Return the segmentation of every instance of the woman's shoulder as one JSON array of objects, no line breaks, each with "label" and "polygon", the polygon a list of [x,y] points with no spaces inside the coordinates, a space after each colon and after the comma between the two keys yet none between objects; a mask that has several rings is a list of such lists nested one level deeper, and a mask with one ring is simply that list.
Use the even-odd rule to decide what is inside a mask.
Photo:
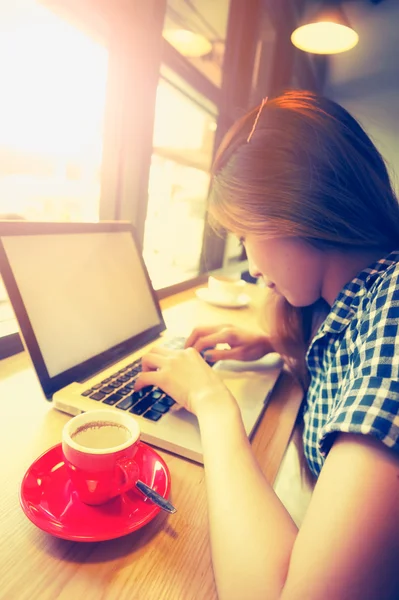
[{"label": "woman's shoulder", "polygon": [[367,295],[370,300],[382,295],[386,295],[388,292],[393,293],[395,292],[399,294],[399,250],[389,256],[390,260],[381,261],[383,268],[380,269],[370,274],[367,288]]},{"label": "woman's shoulder", "polygon": [[381,313],[386,313],[388,309],[393,309],[397,310],[397,316],[399,319],[399,251],[390,254],[388,258],[380,261],[375,268],[370,269],[367,277],[363,284],[363,289],[359,290],[357,311],[355,313],[356,317],[354,325],[354,328],[370,318],[371,315],[375,316]]},{"label": "woman's shoulder", "polygon": [[[351,376],[353,376],[353,369],[357,369],[360,365],[370,373],[386,371],[392,373],[391,364],[394,358],[399,340],[399,260],[394,260],[373,272],[365,287],[358,306],[353,316],[347,335],[351,348],[349,364],[351,365]],[[399,368],[399,364],[395,364],[395,369]],[[399,371],[395,374],[399,377]]]}]

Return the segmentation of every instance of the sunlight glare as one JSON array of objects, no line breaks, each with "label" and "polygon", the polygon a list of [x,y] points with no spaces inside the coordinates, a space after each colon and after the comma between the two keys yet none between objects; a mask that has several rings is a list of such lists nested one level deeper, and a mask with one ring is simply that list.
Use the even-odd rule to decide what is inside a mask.
[{"label": "sunlight glare", "polygon": [[[44,203],[44,198],[49,192],[67,198],[72,194],[72,200],[82,202],[87,194],[87,179],[91,178],[97,189],[95,195],[99,196],[98,178],[102,154],[102,135],[108,62],[108,50],[94,41],[87,35],[33,0],[0,0],[0,79],[1,83],[0,110],[0,213],[12,209],[25,213],[32,201]],[[70,162],[80,175],[71,182],[66,172]],[[38,163],[47,165],[46,177],[35,167]],[[85,179],[80,189],[77,180]],[[62,179],[65,187],[59,186]]]}]

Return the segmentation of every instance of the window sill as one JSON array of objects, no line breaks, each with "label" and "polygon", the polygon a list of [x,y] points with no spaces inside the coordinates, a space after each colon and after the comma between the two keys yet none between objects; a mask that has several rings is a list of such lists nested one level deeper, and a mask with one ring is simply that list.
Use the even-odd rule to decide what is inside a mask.
[{"label": "window sill", "polygon": [[175,294],[197,286],[207,282],[209,275],[220,276],[227,276],[230,274],[242,273],[248,270],[248,260],[232,262],[224,267],[207,272],[198,276],[161,289],[156,290],[156,293],[159,300],[169,297]]},{"label": "window sill", "polygon": [[19,333],[11,333],[13,334],[3,335],[0,338],[0,360],[6,358],[23,351],[24,349],[22,342],[20,338]]}]

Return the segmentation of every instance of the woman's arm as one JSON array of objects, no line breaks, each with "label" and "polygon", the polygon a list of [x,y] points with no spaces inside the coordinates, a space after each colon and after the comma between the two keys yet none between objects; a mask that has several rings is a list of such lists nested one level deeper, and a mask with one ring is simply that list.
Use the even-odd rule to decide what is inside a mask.
[{"label": "woman's arm", "polygon": [[294,599],[309,600],[385,600],[399,597],[399,458],[381,443],[361,434],[340,434],[327,457],[302,526],[299,532],[285,509],[259,469],[246,436],[238,406],[217,375],[192,348],[178,353],[158,348],[143,358],[143,372],[138,378],[137,389],[146,385],[158,385],[184,406],[196,414],[200,423],[208,496],[211,544],[215,574],[220,600]]},{"label": "woman's arm", "polygon": [[293,548],[288,575],[282,594],[284,600],[300,599],[313,600],[325,599],[332,600],[393,600],[399,598],[399,457],[377,440],[361,434],[342,433],[331,449],[314,490],[311,502]]},{"label": "woman's arm", "polygon": [[278,598],[285,582],[291,553],[297,534],[297,528],[286,510],[264,477],[255,459],[243,425],[237,404],[230,397],[223,398],[219,395],[218,399],[210,400],[216,410],[199,412],[199,416],[207,489],[211,544],[214,572],[220,600],[254,600],[260,598]]},{"label": "woman's arm", "polygon": [[236,402],[215,371],[206,364],[197,351],[192,348],[182,351],[173,351],[160,347],[156,347],[142,359],[142,372],[137,380],[135,390],[150,385],[157,385],[174,397],[177,402],[198,416],[200,426],[207,486],[211,541],[215,576],[221,600],[248,599],[264,598],[264,591],[268,589],[268,598],[278,598],[287,573],[290,554],[298,530],[287,512],[264,477],[254,457],[243,425],[240,411]]},{"label": "woman's arm", "polygon": [[209,413],[199,415],[203,447],[209,503],[210,533],[215,574],[220,600],[263,599],[339,600],[390,599],[399,598],[399,459],[380,443],[360,435],[342,434],[331,450],[316,486],[305,520],[299,532],[271,487],[263,477],[254,458],[240,420],[231,406],[227,411],[227,402],[225,409],[217,419]]}]

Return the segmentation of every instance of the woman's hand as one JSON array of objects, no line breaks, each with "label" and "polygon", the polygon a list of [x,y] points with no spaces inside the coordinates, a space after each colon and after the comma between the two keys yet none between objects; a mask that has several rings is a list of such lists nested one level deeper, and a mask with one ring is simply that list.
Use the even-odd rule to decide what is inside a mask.
[{"label": "woman's hand", "polygon": [[147,386],[158,386],[185,408],[196,415],[201,412],[213,409],[216,403],[220,406],[223,402],[234,403],[234,399],[216,372],[211,369],[196,350],[192,348],[184,350],[172,350],[161,347],[154,347],[149,353],[142,358],[142,372],[136,380],[135,391]]},{"label": "woman's hand", "polygon": [[[232,359],[244,361],[251,361],[259,359],[269,353],[274,351],[272,346],[266,335],[259,332],[252,332],[230,325],[216,325],[218,326],[199,327],[195,328],[188,338],[185,345],[186,348],[192,347],[201,353],[206,349],[206,359],[210,361],[215,362],[219,360]],[[229,349],[214,349],[216,344],[228,344]]]}]

